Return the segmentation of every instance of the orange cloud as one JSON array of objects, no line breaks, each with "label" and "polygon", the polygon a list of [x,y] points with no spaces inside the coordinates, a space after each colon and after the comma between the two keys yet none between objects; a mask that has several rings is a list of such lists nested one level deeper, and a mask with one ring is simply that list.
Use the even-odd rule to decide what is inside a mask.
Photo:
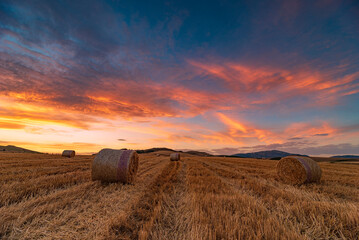
[{"label": "orange cloud", "polygon": [[[159,117],[194,116],[214,108],[223,109],[219,104],[222,98],[218,95],[204,91],[198,91],[170,84],[157,84],[152,82],[144,83],[140,83],[133,81],[117,81],[114,79],[103,79],[104,83],[101,87],[87,90],[80,94],[52,91],[37,91],[36,86],[32,89],[24,91],[13,89],[2,93],[7,98],[0,101],[10,103],[2,106],[3,111],[7,109],[9,114],[15,110],[14,116],[22,116],[26,119],[30,114],[23,116],[27,113],[31,113],[34,119],[41,119],[40,114],[45,111],[49,116],[48,119],[53,121],[62,120],[59,115],[54,119],[51,118],[56,115],[77,114],[83,114],[89,116],[88,118],[82,118],[84,126],[87,120],[92,121],[93,117],[97,116],[112,119],[119,117],[130,119],[134,117]],[[60,111],[67,114],[54,114]],[[11,105],[10,102],[16,104],[16,106]],[[78,125],[79,121],[73,121]]]},{"label": "orange cloud", "polygon": [[[254,126],[247,126],[242,123],[227,116],[222,113],[217,113],[217,115],[221,121],[225,124],[228,130],[227,134],[234,139],[241,139],[252,138],[256,139],[260,142],[271,143],[278,143],[282,142],[281,138],[275,133],[269,130],[262,129],[253,127]],[[237,131],[239,130],[240,132]]]},{"label": "orange cloud", "polygon": [[9,122],[1,121],[0,122],[0,128],[5,129],[22,129],[26,127],[26,125],[22,124]]},{"label": "orange cloud", "polygon": [[225,115],[221,113],[217,113],[217,114],[223,123],[225,123],[230,129],[235,131],[238,130],[239,130],[244,133],[247,133],[247,130],[245,126],[239,122],[231,119]]},{"label": "orange cloud", "polygon": [[93,123],[98,121],[94,117],[79,113],[67,112],[60,112],[59,109],[49,106],[38,106],[34,104],[28,103],[30,104],[25,103],[19,104],[14,103],[12,99],[6,99],[2,98],[0,101],[1,106],[0,109],[0,120],[7,122],[17,122],[23,125],[40,124],[51,124],[67,126],[85,129],[89,128],[89,123]]},{"label": "orange cloud", "polygon": [[314,125],[309,123],[302,122],[298,123],[293,123],[288,126],[285,130],[283,134],[285,135],[283,136],[288,136],[298,138],[303,138],[323,135],[331,137],[332,136],[338,132],[338,130],[330,125],[330,124],[324,121],[323,121],[318,124]]}]

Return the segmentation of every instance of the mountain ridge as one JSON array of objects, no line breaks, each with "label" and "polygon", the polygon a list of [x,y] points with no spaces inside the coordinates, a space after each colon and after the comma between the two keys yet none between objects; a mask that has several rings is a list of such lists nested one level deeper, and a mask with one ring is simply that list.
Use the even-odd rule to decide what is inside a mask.
[{"label": "mountain ridge", "polygon": [[9,145],[5,146],[0,146],[0,152],[17,153],[34,153],[39,154],[42,152],[39,152],[31,150],[24,148],[19,147],[12,145]]},{"label": "mountain ridge", "polygon": [[239,153],[231,155],[228,156],[232,157],[251,158],[280,158],[293,155],[300,156],[306,156],[308,155],[295,154],[277,150],[270,150],[268,151],[261,151],[249,153]]},{"label": "mountain ridge", "polygon": [[359,159],[359,155],[337,155],[335,156],[331,156],[331,158],[342,158],[355,159]]}]

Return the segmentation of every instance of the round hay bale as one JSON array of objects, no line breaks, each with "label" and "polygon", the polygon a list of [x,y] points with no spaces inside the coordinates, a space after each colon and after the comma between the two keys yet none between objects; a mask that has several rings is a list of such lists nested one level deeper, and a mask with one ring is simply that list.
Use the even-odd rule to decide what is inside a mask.
[{"label": "round hay bale", "polygon": [[180,154],[178,153],[172,153],[170,156],[170,160],[173,161],[179,161],[180,159]]},{"label": "round hay bale", "polygon": [[73,158],[75,155],[75,151],[73,150],[65,150],[62,152],[62,156],[64,157]]},{"label": "round hay bale", "polygon": [[131,183],[134,181],[137,171],[139,162],[139,158],[137,152],[132,150],[122,150],[106,149],[102,149],[96,156],[93,161],[92,166],[92,180],[100,180],[104,182],[114,182]]},{"label": "round hay bale", "polygon": [[277,167],[277,173],[280,178],[284,183],[296,185],[313,182],[319,182],[321,177],[322,173],[320,166],[315,161],[308,157],[296,156],[288,156],[283,158],[278,162]]}]

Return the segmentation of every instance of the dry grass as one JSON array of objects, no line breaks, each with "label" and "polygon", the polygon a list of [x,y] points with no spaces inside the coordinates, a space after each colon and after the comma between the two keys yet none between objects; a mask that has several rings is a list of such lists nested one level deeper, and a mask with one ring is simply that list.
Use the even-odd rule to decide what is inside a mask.
[{"label": "dry grass", "polygon": [[183,154],[181,162],[171,162],[166,154],[149,153],[140,155],[140,163],[137,177],[134,185],[106,184],[91,181],[90,170],[93,156],[77,156],[72,159],[65,159],[58,155],[20,154],[0,154],[0,238],[5,239],[359,239],[359,165],[335,163],[320,163],[323,173],[321,184],[312,184],[300,186],[292,186],[281,183],[276,176],[276,161],[232,158],[199,157]]}]

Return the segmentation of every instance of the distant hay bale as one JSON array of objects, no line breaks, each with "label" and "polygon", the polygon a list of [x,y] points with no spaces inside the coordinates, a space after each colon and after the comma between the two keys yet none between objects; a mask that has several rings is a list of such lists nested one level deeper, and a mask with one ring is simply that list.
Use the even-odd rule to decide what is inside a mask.
[{"label": "distant hay bale", "polygon": [[134,181],[137,171],[139,162],[139,158],[137,152],[132,150],[122,150],[106,149],[102,149],[96,156],[93,161],[92,166],[92,180],[100,180],[104,182],[114,182],[131,183]]},{"label": "distant hay bale", "polygon": [[296,185],[313,182],[319,182],[321,177],[322,173],[320,166],[315,161],[308,157],[296,156],[288,156],[283,158],[278,162],[277,167],[277,173],[280,178],[284,183]]},{"label": "distant hay bale", "polygon": [[63,157],[73,158],[75,155],[75,151],[73,150],[64,150],[62,154]]},{"label": "distant hay bale", "polygon": [[180,159],[180,154],[178,153],[172,153],[170,156],[170,160],[173,161],[179,161]]}]

